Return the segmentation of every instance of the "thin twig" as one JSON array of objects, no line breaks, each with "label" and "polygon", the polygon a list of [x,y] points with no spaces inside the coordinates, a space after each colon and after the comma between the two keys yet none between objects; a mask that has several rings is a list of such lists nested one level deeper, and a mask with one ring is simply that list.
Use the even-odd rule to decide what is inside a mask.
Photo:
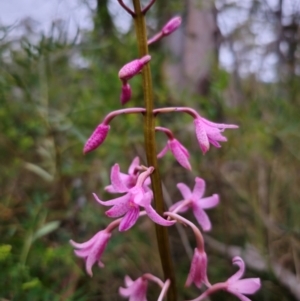
[{"label": "thin twig", "polygon": [[151,0],[147,6],[146,7],[142,9],[142,12],[145,16],[146,13],[151,7],[155,2],[157,0]]},{"label": "thin twig", "polygon": [[117,0],[121,6],[125,10],[134,18],[136,16],[135,12],[131,10],[128,6],[124,4],[123,0]]}]

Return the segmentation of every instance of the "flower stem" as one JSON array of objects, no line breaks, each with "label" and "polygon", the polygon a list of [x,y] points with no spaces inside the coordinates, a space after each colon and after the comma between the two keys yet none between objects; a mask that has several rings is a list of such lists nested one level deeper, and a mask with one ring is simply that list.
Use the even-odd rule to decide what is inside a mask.
[{"label": "flower stem", "polygon": [[[151,176],[151,180],[154,199],[154,206],[156,211],[162,216],[164,209],[163,195],[162,192],[161,181],[158,167],[155,137],[155,121],[153,111],[153,92],[151,72],[149,64],[146,64],[142,71],[143,86],[146,111],[144,117],[144,128],[145,148],[148,166],[153,166],[155,169]],[[172,261],[167,229],[168,228],[155,224],[156,234],[161,262],[165,280],[170,278],[171,284],[167,295],[168,301],[176,301],[177,298],[174,269]],[[138,44],[139,56],[142,57],[148,54],[147,36],[146,31],[145,16],[141,8],[140,0],[132,0],[135,13],[134,20]]]}]

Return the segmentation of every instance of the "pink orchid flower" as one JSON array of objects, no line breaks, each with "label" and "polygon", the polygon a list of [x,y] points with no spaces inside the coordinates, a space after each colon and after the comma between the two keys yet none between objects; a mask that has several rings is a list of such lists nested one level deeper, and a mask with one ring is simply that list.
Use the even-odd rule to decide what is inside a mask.
[{"label": "pink orchid flower", "polygon": [[192,260],[190,269],[187,280],[186,281],[185,286],[189,286],[193,283],[199,288],[201,288],[202,283],[203,283],[208,286],[210,286],[207,276],[207,256],[205,250],[201,251],[197,248],[195,248],[194,253],[193,259]]},{"label": "pink orchid flower", "polygon": [[125,276],[125,282],[126,288],[120,287],[119,289],[119,293],[122,297],[129,298],[129,301],[147,301],[146,296],[147,291],[148,283],[147,279],[140,277],[133,281],[129,276]]},{"label": "pink orchid flower", "polygon": [[[140,161],[139,157],[135,157],[130,165],[128,170],[128,174],[127,174],[120,172],[120,168],[118,164],[115,164],[111,169],[111,176],[110,174],[111,181],[111,185],[105,186],[105,190],[110,193],[122,193],[135,186],[138,178],[139,172]],[[149,191],[148,185],[150,185],[151,181],[150,182],[150,177],[147,177],[143,185],[144,189],[145,187],[145,191]],[[122,190],[117,190],[120,189]]]},{"label": "pink orchid flower", "polygon": [[206,298],[217,291],[224,290],[234,295],[242,301],[252,301],[245,295],[251,295],[255,293],[259,290],[261,286],[261,282],[259,278],[252,278],[240,279],[244,275],[245,269],[245,264],[241,257],[237,256],[233,258],[233,264],[239,265],[239,270],[225,282],[217,283],[213,285],[209,286],[209,288],[198,297],[189,301],[199,301],[206,300]]},{"label": "pink orchid flower", "polygon": [[226,281],[227,286],[225,290],[233,294],[237,297],[242,301],[252,301],[247,297],[243,295],[245,294],[249,294],[251,295],[255,293],[260,289],[261,285],[260,279],[258,278],[250,278],[242,279],[240,278],[244,275],[245,269],[245,264],[241,257],[235,256],[232,261],[233,263],[234,264],[239,266],[239,270],[231,277]]},{"label": "pink orchid flower", "polygon": [[95,234],[91,239],[86,242],[82,243],[77,243],[72,240],[70,240],[70,242],[77,250],[74,251],[75,255],[79,257],[84,258],[86,266],[86,270],[88,274],[92,277],[93,275],[92,270],[92,266],[98,261],[99,268],[100,267],[104,267],[104,265],[100,260],[101,257],[111,236],[110,232],[106,230],[102,230]]},{"label": "pink orchid flower", "polygon": [[168,139],[168,140],[167,144],[157,156],[158,158],[162,158],[167,152],[169,150],[170,150],[180,165],[189,170],[191,170],[192,169],[190,164],[189,162],[189,158],[190,156],[188,151],[177,139],[173,138],[172,139]]},{"label": "pink orchid flower", "polygon": [[199,145],[204,155],[209,149],[211,144],[218,148],[222,146],[218,143],[220,142],[224,142],[228,139],[221,134],[225,129],[230,128],[234,129],[239,127],[236,125],[226,124],[222,124],[214,123],[198,115],[198,117],[194,119],[194,123],[196,135]]},{"label": "pink orchid flower", "polygon": [[108,217],[116,218],[122,216],[124,216],[119,226],[119,231],[125,231],[131,228],[136,222],[139,216],[140,206],[144,208],[147,214],[154,222],[163,226],[169,226],[173,225],[176,221],[169,221],[160,216],[153,208],[151,205],[151,201],[153,197],[153,194],[151,190],[145,191],[143,185],[147,177],[153,172],[154,168],[152,167],[140,174],[138,178],[135,186],[131,188],[127,188],[122,181],[118,173],[115,174],[114,187],[118,192],[126,192],[126,194],[113,200],[103,201],[98,198],[96,194],[93,194],[97,202],[105,206],[114,206],[105,212]]},{"label": "pink orchid flower", "polygon": [[176,203],[170,207],[169,211],[180,212],[186,212],[190,207],[193,211],[194,215],[198,222],[201,226],[204,231],[208,231],[211,230],[211,223],[209,218],[204,209],[209,209],[214,207],[218,205],[219,201],[219,197],[216,193],[210,197],[202,198],[204,194],[205,190],[205,181],[197,176],[195,179],[195,185],[193,191],[189,190],[191,189],[183,183],[178,183],[177,187],[180,191],[184,199],[184,200]]}]

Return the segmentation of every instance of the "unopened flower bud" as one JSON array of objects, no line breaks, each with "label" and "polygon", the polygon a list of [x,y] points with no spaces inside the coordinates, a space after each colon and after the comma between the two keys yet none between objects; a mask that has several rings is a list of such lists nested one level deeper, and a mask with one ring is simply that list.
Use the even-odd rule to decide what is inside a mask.
[{"label": "unopened flower bud", "polygon": [[127,103],[131,98],[132,93],[131,88],[129,84],[129,82],[128,84],[127,82],[123,84],[121,93],[120,98],[121,104],[123,105]]},{"label": "unopened flower bud", "polygon": [[164,36],[170,35],[173,32],[181,25],[181,22],[182,20],[180,16],[176,16],[178,17],[174,17],[162,28],[162,32]]},{"label": "unopened flower bud", "polygon": [[144,65],[150,61],[151,57],[150,55],[145,55],[145,56],[139,59],[134,60],[128,63],[121,68],[118,75],[120,79],[124,81],[128,80],[140,72],[144,66]]},{"label": "unopened flower bud", "polygon": [[85,144],[83,152],[84,154],[94,150],[95,149],[103,143],[106,138],[107,135],[110,128],[110,125],[100,124],[94,131],[90,137]]}]

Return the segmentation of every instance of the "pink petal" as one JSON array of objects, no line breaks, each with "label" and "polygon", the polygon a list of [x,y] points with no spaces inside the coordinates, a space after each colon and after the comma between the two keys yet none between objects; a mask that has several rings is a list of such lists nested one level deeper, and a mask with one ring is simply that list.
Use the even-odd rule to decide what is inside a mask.
[{"label": "pink petal", "polygon": [[108,125],[100,124],[94,131],[90,137],[85,144],[83,152],[86,153],[91,151],[95,149],[103,143],[107,136],[110,126]]},{"label": "pink petal", "polygon": [[127,275],[126,275],[124,280],[125,282],[126,287],[129,287],[131,284],[132,286],[133,280]]},{"label": "pink petal", "polygon": [[235,282],[228,284],[228,290],[237,292],[243,294],[253,294],[257,292],[260,288],[261,287],[261,283],[259,278],[248,278],[246,279],[238,280]]},{"label": "pink petal", "polygon": [[241,294],[234,291],[226,290],[229,292],[234,295],[242,301],[250,301],[252,300],[247,297]]},{"label": "pink petal", "polygon": [[129,195],[127,194],[120,197],[116,198],[112,200],[104,201],[100,200],[94,192],[93,195],[96,201],[100,204],[106,206],[110,206],[122,203],[126,203],[129,197]]},{"label": "pink petal", "polygon": [[221,148],[221,146],[217,141],[210,139],[209,138],[209,142],[214,146],[217,148]]},{"label": "pink petal", "polygon": [[125,183],[128,181],[131,176],[127,174],[120,172],[120,176],[122,181]]},{"label": "pink petal", "polygon": [[122,203],[114,205],[114,206],[105,212],[106,215],[111,218],[116,218],[122,216],[130,210],[130,207],[127,202],[126,203]]},{"label": "pink petal", "polygon": [[188,159],[189,159],[189,154],[187,150],[180,144],[178,140],[174,139],[173,139],[168,142],[169,148],[180,165],[189,170],[191,170],[191,166]]},{"label": "pink petal", "polygon": [[192,193],[190,189],[186,184],[183,183],[179,183],[178,182],[177,187],[181,193],[185,201],[186,200],[191,199],[192,195]]},{"label": "pink petal", "polygon": [[102,232],[101,239],[99,238],[97,242],[95,243],[91,249],[89,254],[86,260],[86,269],[87,273],[91,276],[93,275],[92,271],[92,267],[96,261],[98,261],[100,258],[105,249],[108,242],[111,236],[111,233],[108,233]]},{"label": "pink petal", "polygon": [[198,177],[196,177],[195,180],[195,184],[192,194],[194,199],[198,199],[202,197],[205,191],[205,187],[206,185],[204,180]]},{"label": "pink petal", "polygon": [[169,149],[168,145],[166,145],[157,156],[157,158],[162,158],[166,153]]},{"label": "pink petal", "polygon": [[239,128],[239,126],[238,125],[224,124],[215,123],[208,120],[202,117],[200,117],[202,121],[204,124],[209,126],[214,127],[221,129],[231,128],[236,129],[234,128]]},{"label": "pink petal", "polygon": [[116,189],[111,185],[109,185],[105,187],[105,191],[109,193],[117,193]]},{"label": "pink petal", "polygon": [[135,168],[140,165],[140,161],[139,157],[135,157],[132,162],[130,166],[129,165],[128,173],[131,175],[135,174],[134,173]]},{"label": "pink petal", "polygon": [[193,203],[193,211],[194,215],[198,222],[201,226],[203,230],[203,231],[207,231],[211,230],[211,223],[209,218],[205,211],[203,210],[199,204]]},{"label": "pink petal", "polygon": [[78,249],[82,249],[87,248],[94,244],[101,232],[99,232],[92,237],[92,238],[87,241],[83,243],[77,243],[72,240],[70,240],[71,245],[76,248]]},{"label": "pink petal", "polygon": [[201,252],[200,253],[198,249],[195,249],[193,258],[191,264],[190,270],[186,281],[185,286],[189,286],[193,283],[199,288],[201,288],[202,283],[206,283],[208,282],[207,277],[207,256],[205,252]]},{"label": "pink petal", "polygon": [[227,280],[227,283],[230,284],[235,282],[241,278],[244,274],[245,270],[245,264],[242,258],[238,256],[237,256],[232,259],[233,264],[238,265],[239,269],[236,273]]},{"label": "pink petal", "polygon": [[129,297],[129,301],[147,301],[146,297],[147,287],[148,282],[142,278],[140,277],[135,281],[130,284],[131,285],[126,288],[119,287],[119,294],[123,297]]},{"label": "pink petal", "polygon": [[206,133],[205,128],[200,118],[196,118],[195,120],[194,118],[194,123],[196,135],[199,145],[204,155],[209,149],[210,145],[209,146],[209,141]]},{"label": "pink petal", "polygon": [[167,220],[159,215],[153,208],[151,205],[149,205],[144,207],[147,214],[151,220],[160,225],[165,226],[171,226],[175,224],[177,222],[175,221],[171,221]]},{"label": "pink petal", "polygon": [[151,202],[152,196],[152,192],[145,193],[143,188],[142,187],[138,187],[138,190],[134,192],[133,201],[135,204],[139,206],[143,206],[145,201],[145,199],[149,198],[150,199],[149,202]]},{"label": "pink petal", "polygon": [[[170,207],[168,211],[172,211],[171,212],[178,208],[184,201],[181,201],[177,202]],[[189,208],[189,206],[187,205],[185,206],[184,206],[176,212],[178,212],[183,213],[187,211]]]},{"label": "pink petal", "polygon": [[112,167],[111,172],[111,181],[112,185],[118,193],[123,193],[128,191],[128,189],[122,180],[120,174],[120,169],[119,164],[116,164]]},{"label": "pink petal", "polygon": [[145,207],[151,204],[151,202],[153,197],[153,193],[150,189],[150,191],[144,192],[142,193],[142,197],[141,199],[137,199],[137,202],[135,198],[134,203],[140,206]]},{"label": "pink petal", "polygon": [[99,260],[98,261],[98,265],[100,268],[104,268],[105,265]]},{"label": "pink petal", "polygon": [[122,231],[126,231],[132,227],[136,222],[139,216],[139,207],[131,207],[125,215],[122,220],[119,226],[119,231],[124,232]]},{"label": "pink petal", "polygon": [[132,289],[128,288],[126,288],[120,287],[119,289],[119,293],[121,296],[127,298],[125,297],[130,297],[132,293]]},{"label": "pink petal", "polygon": [[212,132],[206,131],[206,132],[209,140],[218,141],[226,142],[227,140],[227,138],[220,133],[219,130],[214,130],[216,131],[210,131]]},{"label": "pink petal", "polygon": [[87,258],[90,252],[90,249],[85,249],[81,250],[74,250],[75,255],[78,257],[83,258]]},{"label": "pink petal", "polygon": [[219,195],[217,194],[215,194],[209,197],[203,198],[198,202],[200,202],[200,206],[204,209],[209,209],[214,207],[218,205],[219,203]]},{"label": "pink petal", "polygon": [[149,176],[145,181],[143,186],[149,186],[151,183],[151,179]]},{"label": "pink petal", "polygon": [[190,156],[189,152],[188,151],[183,145],[179,143],[179,146],[181,150],[185,155],[188,159]]}]

